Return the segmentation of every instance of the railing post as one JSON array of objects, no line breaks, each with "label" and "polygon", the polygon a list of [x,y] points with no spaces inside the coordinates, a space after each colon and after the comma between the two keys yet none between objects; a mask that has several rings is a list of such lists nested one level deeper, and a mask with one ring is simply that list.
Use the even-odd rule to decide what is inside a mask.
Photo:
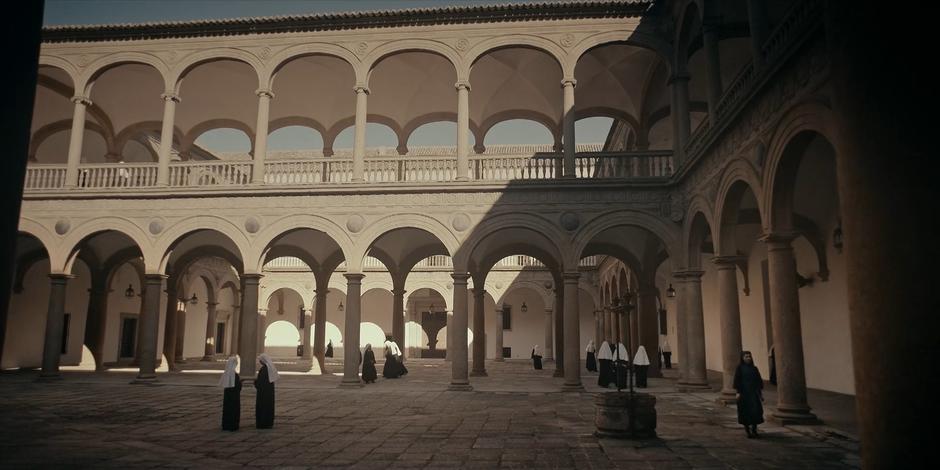
[{"label": "railing post", "polygon": [[577,81],[573,78],[567,78],[562,81],[563,93],[563,133],[564,167],[563,176],[567,178],[571,177],[575,177],[576,162],[575,161],[576,142],[575,133],[575,119],[574,112],[575,100],[574,89]]},{"label": "railing post", "polygon": [[161,96],[164,101],[164,108],[161,132],[161,139],[158,157],[157,186],[169,186],[169,168],[170,156],[172,149],[175,112],[176,104],[180,102],[180,97],[174,93],[164,93]]},{"label": "railing post", "polygon": [[268,89],[260,89],[255,92],[259,96],[255,143],[253,159],[252,184],[264,184],[264,168],[266,156],[266,143],[268,132],[268,128],[270,101],[274,97],[274,93]]}]

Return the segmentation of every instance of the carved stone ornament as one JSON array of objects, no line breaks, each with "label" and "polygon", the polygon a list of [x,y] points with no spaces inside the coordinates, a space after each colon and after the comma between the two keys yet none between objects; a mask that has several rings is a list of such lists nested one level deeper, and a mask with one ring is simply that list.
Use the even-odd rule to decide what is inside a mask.
[{"label": "carved stone ornament", "polygon": [[160,233],[164,230],[165,224],[162,219],[153,219],[149,224],[149,230],[151,234],[156,235]]},{"label": "carved stone ornament", "polygon": [[463,52],[467,51],[470,47],[470,41],[465,38],[461,38],[459,39],[458,39],[455,46],[458,51]]},{"label": "carved stone ornament", "polygon": [[67,219],[61,219],[56,222],[54,227],[57,234],[61,235],[65,235],[70,229],[70,221]]},{"label": "carved stone ornament", "polygon": [[361,56],[365,54],[368,50],[369,46],[367,42],[359,42],[355,47],[356,53]]},{"label": "carved stone ornament", "polygon": [[271,55],[271,48],[266,46],[259,51],[258,56],[263,60],[264,60],[268,59]]},{"label": "carved stone ornament", "polygon": [[253,217],[254,216],[249,216],[245,221],[244,225],[246,230],[250,233],[256,233],[260,229],[261,225],[257,218]]},{"label": "carved stone ornament", "polygon": [[580,225],[580,218],[577,213],[571,212],[564,212],[560,218],[560,223],[563,228],[568,231],[573,231],[577,229]]},{"label": "carved stone ornament", "polygon": [[560,40],[560,44],[565,48],[569,48],[574,45],[575,41],[575,37],[573,34],[569,33],[563,36]]},{"label": "carved stone ornament", "polygon": [[451,224],[453,228],[459,232],[462,232],[466,230],[470,227],[470,220],[469,216],[465,213],[460,213],[454,214]]},{"label": "carved stone ornament", "polygon": [[684,217],[684,211],[685,207],[683,195],[680,193],[673,193],[670,203],[670,213],[669,217],[672,221],[677,223],[682,221]]},{"label": "carved stone ornament", "polygon": [[360,215],[355,214],[349,217],[347,220],[346,226],[349,231],[353,233],[358,233],[364,228],[365,222],[364,218]]}]

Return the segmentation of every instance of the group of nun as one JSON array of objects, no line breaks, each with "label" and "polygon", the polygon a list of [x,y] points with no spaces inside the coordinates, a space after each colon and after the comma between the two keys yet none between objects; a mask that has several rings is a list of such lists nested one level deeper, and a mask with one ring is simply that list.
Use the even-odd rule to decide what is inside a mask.
[{"label": "group of nun", "polygon": [[[627,379],[629,370],[631,366],[629,354],[622,342],[612,343],[605,341],[600,346],[599,350],[595,348],[594,341],[590,340],[586,348],[586,369],[591,372],[598,372],[598,385],[605,388],[613,384],[620,388],[627,388]],[[635,375],[635,385],[639,388],[646,388],[648,369],[650,364],[648,356],[644,346],[640,345],[634,357],[632,368]]]},{"label": "group of nun", "polygon": [[[398,378],[409,373],[404,364],[402,352],[398,344],[390,337],[387,338],[384,344],[385,350],[385,363],[383,369],[383,377],[389,379]],[[365,368],[362,375],[365,377]]]},{"label": "group of nun", "polygon": [[[268,429],[273,427],[275,396],[275,382],[279,379],[279,375],[270,357],[266,354],[261,354],[258,358],[261,365],[254,383],[256,390],[256,429]],[[239,361],[238,356],[231,356],[226,363],[225,369],[219,382],[219,386],[223,388],[222,430],[235,431],[239,429],[241,408],[240,395],[242,388],[241,378],[237,372]]]}]

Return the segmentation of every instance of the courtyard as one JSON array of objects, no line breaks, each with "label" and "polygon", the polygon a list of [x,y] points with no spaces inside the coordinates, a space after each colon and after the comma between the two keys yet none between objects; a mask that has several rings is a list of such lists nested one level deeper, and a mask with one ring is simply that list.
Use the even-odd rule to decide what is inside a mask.
[{"label": "courtyard", "polygon": [[[827,468],[858,468],[860,464],[852,419],[842,419],[855,410],[848,397],[809,395],[825,425],[781,427],[770,422],[760,426],[761,439],[746,439],[736,420],[735,408],[717,405],[718,392],[676,393],[673,378],[651,379],[649,391],[657,396],[658,439],[625,441],[593,437],[594,395],[602,390],[596,386],[596,375],[583,373],[584,393],[560,393],[563,379],[553,377],[554,365],[535,372],[528,361],[487,362],[488,377],[472,377],[473,392],[447,391],[451,373],[449,361],[425,359],[407,361],[410,373],[401,379],[382,379],[361,388],[340,388],[342,365],[328,361],[328,373],[319,375],[306,372],[306,363],[279,363],[282,378],[277,382],[276,420],[273,430],[254,429],[254,389],[248,381],[242,393],[241,431],[232,433],[220,431],[221,391],[216,386],[222,363],[185,363],[181,372],[160,374],[156,385],[129,385],[136,372],[99,372],[65,371],[60,381],[38,382],[38,371],[0,373],[0,468],[131,467],[221,468],[242,466],[284,468]],[[768,389],[765,411],[773,405],[774,393]]]}]

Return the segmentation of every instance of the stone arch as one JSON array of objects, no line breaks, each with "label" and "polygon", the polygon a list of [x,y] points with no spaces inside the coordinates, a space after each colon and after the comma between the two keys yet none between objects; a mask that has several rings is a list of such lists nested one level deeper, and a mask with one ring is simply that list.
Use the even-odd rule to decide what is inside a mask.
[{"label": "stone arch", "polygon": [[524,281],[513,281],[500,295],[498,299],[494,299],[497,306],[501,305],[507,296],[512,292],[524,289],[530,290],[535,292],[539,298],[543,301],[543,305],[548,306],[552,306],[555,299],[541,284],[535,281],[528,280]]},{"label": "stone arch", "polygon": [[67,60],[59,56],[49,55],[39,55],[38,66],[46,66],[58,68],[66,73],[72,81],[71,85],[73,90],[75,90],[79,80],[80,73],[78,67]]},{"label": "stone arch", "polygon": [[144,231],[132,221],[123,217],[107,216],[93,219],[80,224],[69,232],[58,246],[62,249],[50,253],[50,272],[70,273],[78,252],[77,247],[85,239],[99,232],[112,231],[120,233],[127,237],[138,247],[146,264],[155,258],[151,241]]},{"label": "stone arch", "polygon": [[304,293],[300,290],[298,290],[297,286],[289,284],[278,284],[273,286],[268,286],[273,288],[270,293],[265,296],[264,300],[261,304],[265,310],[276,293],[282,290],[285,290],[293,292],[300,298],[301,306],[308,309],[308,303],[305,299]]},{"label": "stone arch", "polygon": [[406,302],[414,292],[423,289],[427,289],[436,293],[443,299],[445,310],[449,304],[447,296],[445,294],[450,291],[448,285],[428,279],[423,279],[416,281],[407,281],[406,286],[409,292],[407,293]]},{"label": "stone arch", "polygon": [[679,65],[684,64],[688,61],[688,57],[682,57],[683,54],[688,54],[688,46],[692,36],[696,27],[701,31],[702,25],[702,14],[698,5],[695,1],[691,1],[682,7],[676,25],[678,26],[675,30],[674,44],[676,44],[674,51],[674,64],[676,64],[675,72],[685,72],[685,70],[679,70]]},{"label": "stone arch", "polygon": [[319,133],[324,142],[324,147],[326,144],[326,135],[327,130],[325,126],[315,119],[305,116],[291,116],[287,117],[276,119],[269,122],[268,134],[269,136],[279,129],[294,126],[299,126],[312,129]]},{"label": "stone arch", "polygon": [[657,36],[637,31],[633,29],[624,30],[605,32],[588,36],[582,39],[568,54],[566,64],[570,67],[564,70],[564,77],[574,77],[574,71],[582,56],[594,48],[613,43],[621,43],[647,49],[656,53],[666,64],[667,70],[671,75],[672,69],[672,63],[671,58],[675,55],[672,45]]},{"label": "stone arch", "polygon": [[712,240],[714,240],[714,225],[704,211],[697,209],[690,211],[690,216],[687,220],[686,228],[684,228],[685,249],[685,266],[691,269],[701,269],[702,265],[701,258],[701,246],[707,236],[712,235]]},{"label": "stone arch", "polygon": [[676,255],[679,251],[681,235],[676,226],[652,215],[637,211],[629,210],[612,210],[598,215],[583,226],[575,235],[573,239],[573,249],[572,254],[578,258],[568,260],[568,265],[576,266],[587,245],[599,234],[607,229],[619,226],[635,226],[646,230],[658,237],[675,262]]},{"label": "stone arch", "polygon": [[220,60],[231,60],[243,62],[251,67],[255,71],[259,90],[262,84],[266,83],[263,74],[264,67],[260,60],[253,54],[243,50],[234,48],[215,48],[217,49],[202,50],[194,53],[182,58],[172,69],[168,75],[167,90],[179,96],[182,80],[188,72],[200,65],[209,62]]},{"label": "stone arch", "polygon": [[364,84],[368,87],[372,72],[377,64],[387,58],[400,53],[415,51],[430,52],[441,56],[449,61],[454,67],[458,81],[469,79],[469,74],[461,74],[466,68],[462,59],[452,47],[440,41],[425,39],[405,39],[388,42],[372,50],[362,61],[362,70],[366,71]]},{"label": "stone arch", "polygon": [[170,71],[165,63],[157,56],[149,53],[129,51],[125,51],[117,53],[110,54],[100,58],[86,66],[76,82],[76,90],[82,89],[82,96],[90,96],[95,80],[107,71],[120,65],[132,63],[148,65],[154,68],[160,75],[166,85],[166,89],[170,90],[169,83]]},{"label": "stone arch", "polygon": [[517,110],[507,110],[489,115],[480,125],[481,140],[476,145],[483,145],[487,134],[494,126],[502,122],[515,119],[523,119],[536,122],[546,127],[556,143],[561,143],[562,134],[561,125],[552,118],[542,113],[531,110],[519,109]]},{"label": "stone arch", "polygon": [[[124,148],[136,134],[146,130],[153,130],[159,133],[162,127],[162,121],[143,121],[127,126],[115,135],[114,142],[114,151],[123,155]],[[179,127],[174,126],[173,132],[174,140],[178,143],[183,141],[184,136]],[[158,159],[158,155],[148,147],[147,150],[151,151],[155,163]]]},{"label": "stone arch", "polygon": [[341,251],[348,264],[355,245],[345,229],[332,220],[312,214],[286,216],[271,222],[262,230],[254,236],[253,251],[248,251],[249,256],[245,259],[248,272],[260,272],[264,259],[265,253],[272,242],[284,233],[299,229],[309,229],[318,231],[325,234],[339,245]]},{"label": "stone arch", "polygon": [[56,239],[52,232],[38,222],[25,217],[21,217],[18,226],[18,230],[37,239],[41,244],[47,255],[51,260],[53,256],[53,251],[57,246]]},{"label": "stone arch", "polygon": [[[30,140],[28,154],[30,159],[35,159],[39,148],[46,140],[54,135],[64,131],[71,131],[72,119],[64,119],[47,124],[33,132]],[[99,134],[105,142],[109,149],[113,147],[115,141],[107,130],[97,123],[93,121],[85,121],[84,132],[93,132]]]},{"label": "stone arch", "polygon": [[208,131],[221,128],[232,128],[244,132],[250,141],[250,153],[253,153],[255,144],[255,132],[251,126],[238,120],[225,118],[211,119],[200,123],[192,127],[182,138],[179,143],[179,149],[181,154],[190,150],[199,136]]},{"label": "stone arch", "polygon": [[262,69],[260,83],[266,84],[267,89],[273,89],[274,81],[278,72],[286,65],[295,59],[306,56],[319,55],[331,56],[345,61],[353,70],[357,83],[365,83],[365,75],[361,72],[362,63],[354,53],[337,44],[321,43],[304,43],[289,47],[277,53],[266,61],[267,66]]},{"label": "stone arch", "polygon": [[569,256],[570,247],[567,242],[569,238],[563,234],[556,224],[545,218],[536,215],[520,213],[509,213],[496,215],[489,217],[476,226],[473,231],[461,244],[460,248],[452,258],[455,272],[467,272],[472,256],[482,241],[495,232],[504,229],[517,228],[529,230],[544,236],[555,252],[556,259],[561,267],[577,266],[577,260],[573,265],[563,263]]},{"label": "stone arch", "polygon": [[760,204],[762,200],[761,194],[760,178],[748,161],[739,158],[734,160],[727,165],[721,175],[715,206],[715,216],[714,221],[717,225],[714,230],[716,236],[715,241],[716,254],[727,255],[736,255],[731,250],[734,234],[732,230],[736,224],[736,220],[731,220],[732,215],[729,204],[733,204],[735,211],[744,192],[748,189],[752,192],[758,204],[758,212],[760,216],[762,226],[766,226],[764,211]]},{"label": "stone arch", "polygon": [[549,39],[533,35],[514,34],[512,35],[498,36],[481,42],[472,47],[465,55],[466,62],[469,66],[467,79],[469,79],[469,72],[474,64],[483,56],[492,51],[500,49],[513,48],[526,48],[538,50],[547,54],[555,60],[558,65],[563,77],[567,77],[564,73],[567,54],[558,44]]},{"label": "stone arch", "polygon": [[581,109],[575,112],[575,121],[592,117],[608,117],[617,120],[621,120],[630,126],[635,134],[641,127],[639,120],[635,117],[620,109],[604,106],[598,106]]},{"label": "stone arch", "polygon": [[[371,224],[357,237],[358,241],[355,257],[347,260],[348,269],[361,268],[363,261],[369,250],[382,235],[393,230],[409,228],[422,230],[432,235],[440,241],[448,251],[448,255],[453,258],[460,246],[457,238],[447,226],[436,218],[421,213],[395,213],[377,220]],[[355,263],[355,266],[349,266],[350,262]]]},{"label": "stone arch", "polygon": [[240,266],[234,266],[239,273],[252,272],[245,270],[246,260],[246,253],[251,253],[251,243],[238,226],[231,221],[222,217],[209,215],[186,217],[166,229],[154,245],[153,252],[158,255],[159,259],[155,256],[145,257],[147,272],[165,273],[171,252],[171,248],[188,234],[202,230],[212,230],[228,238],[236,248],[237,252],[231,254],[241,261]]},{"label": "stone arch", "polygon": [[782,199],[778,192],[781,176],[784,157],[790,145],[796,137],[805,132],[812,132],[820,135],[831,145],[836,154],[839,154],[832,125],[833,120],[830,108],[824,103],[818,100],[798,104],[791,108],[780,120],[775,127],[775,132],[771,138],[761,183],[762,193],[758,201],[763,210],[764,231],[769,231],[789,228],[781,225],[781,214],[786,212],[791,208],[783,206],[789,203]]}]

